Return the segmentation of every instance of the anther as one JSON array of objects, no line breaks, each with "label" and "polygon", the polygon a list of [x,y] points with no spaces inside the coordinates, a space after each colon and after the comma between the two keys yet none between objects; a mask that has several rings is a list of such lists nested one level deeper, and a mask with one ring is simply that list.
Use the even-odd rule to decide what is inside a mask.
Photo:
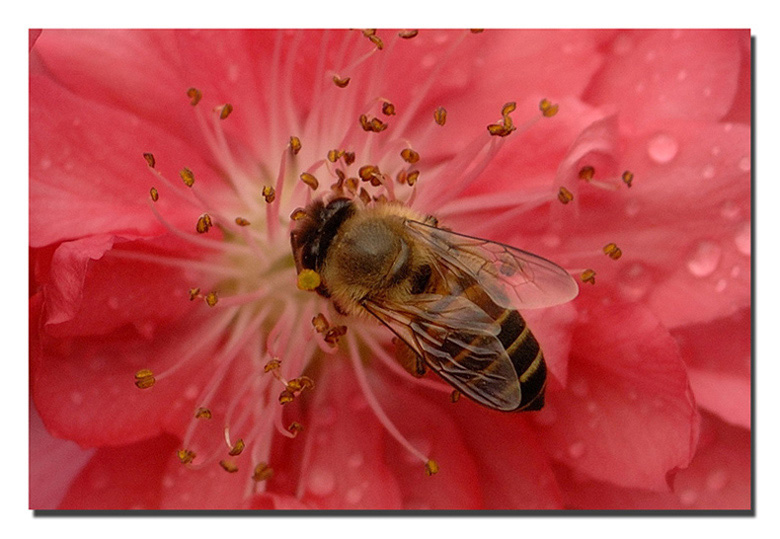
[{"label": "anther", "polygon": [[389,125],[374,117],[369,120],[365,114],[362,114],[359,118],[360,125],[364,131],[369,132],[379,132],[384,131]]},{"label": "anther", "polygon": [[392,116],[396,114],[395,110],[395,106],[390,102],[388,101],[384,101],[382,105],[382,112],[387,116]]},{"label": "anther", "polygon": [[502,116],[506,116],[515,110],[516,110],[516,102],[507,102],[502,108]]},{"label": "anther", "polygon": [[295,436],[300,432],[304,430],[303,426],[299,423],[294,421],[288,426],[287,430],[293,434],[293,436]]},{"label": "anther", "polygon": [[[290,215],[290,219],[294,221],[298,221],[306,217],[307,215],[304,209],[302,208],[296,208]],[[267,198],[266,200],[268,202],[269,202]],[[264,191],[265,193],[265,188]]]},{"label": "anther", "polygon": [[187,95],[190,99],[190,103],[193,107],[198,104],[202,97],[202,93],[196,88],[192,87],[187,90]]},{"label": "anther", "polygon": [[419,161],[420,157],[419,153],[418,153],[410,148],[406,148],[401,151],[401,156],[403,160],[411,164],[413,164]]},{"label": "anther", "polygon": [[219,461],[219,463],[222,468],[229,473],[236,473],[238,470],[238,466],[233,462],[229,460],[223,460]]},{"label": "anther", "polygon": [[147,389],[153,386],[156,381],[152,371],[148,369],[141,369],[135,373],[135,385],[140,389]]},{"label": "anther", "polygon": [[430,459],[425,463],[425,471],[426,475],[431,476],[437,473],[438,473],[439,469],[438,465],[434,460]]},{"label": "anther", "polygon": [[312,318],[312,324],[315,329],[318,333],[322,333],[326,331],[329,327],[329,323],[326,318],[321,312]]},{"label": "anther", "polygon": [[201,407],[195,412],[195,418],[200,419],[211,419],[212,417],[212,413],[209,408]]},{"label": "anther", "polygon": [[484,29],[470,29],[470,32],[473,34],[478,34],[484,32]]},{"label": "anther", "polygon": [[189,187],[193,186],[195,180],[193,172],[189,169],[185,167],[179,173],[180,176],[184,183]]},{"label": "anther", "polygon": [[278,399],[280,404],[283,405],[287,404],[293,401],[295,397],[294,393],[286,389],[280,393],[280,394]]},{"label": "anther", "polygon": [[205,213],[200,216],[196,224],[196,231],[199,233],[206,233],[213,225],[212,219],[209,214]]},{"label": "anther", "polygon": [[335,163],[338,159],[344,155],[344,151],[342,150],[333,149],[328,151],[327,158],[331,163]]},{"label": "anther", "polygon": [[358,195],[362,202],[367,205],[371,202],[371,197],[365,188],[361,187],[360,190],[359,195]]},{"label": "anther", "polygon": [[332,80],[337,87],[341,88],[345,88],[349,83],[351,79],[350,77],[339,77],[338,75],[334,75]]},{"label": "anther", "polygon": [[300,173],[300,179],[313,190],[315,190],[318,188],[319,184],[318,180],[311,174],[307,172]]},{"label": "anther", "polygon": [[361,167],[358,171],[358,175],[362,181],[370,181],[380,176],[381,174],[379,168],[373,165],[366,165]]},{"label": "anther", "polygon": [[154,168],[156,163],[154,156],[152,153],[144,153],[143,156],[147,164],[150,168]]},{"label": "anther", "polygon": [[309,269],[304,269],[298,274],[297,285],[299,289],[307,291],[312,291],[319,287],[321,283],[321,277],[316,271]]},{"label": "anther", "polygon": [[632,184],[634,178],[634,174],[631,172],[627,170],[627,171],[623,172],[622,177],[623,182],[630,188]]},{"label": "anther", "polygon": [[446,122],[447,110],[442,107],[438,107],[434,112],[434,119],[437,124],[441,126],[444,126]]},{"label": "anther", "polygon": [[217,292],[213,291],[207,294],[204,298],[204,299],[206,303],[209,307],[214,307],[218,302],[218,297]]},{"label": "anther", "polygon": [[592,180],[595,174],[595,169],[591,166],[584,166],[578,173],[579,178],[588,181]]},{"label": "anther", "polygon": [[337,344],[340,337],[346,334],[347,327],[343,325],[339,326],[336,326],[328,329],[325,334],[324,339],[327,343],[332,344]]},{"label": "anther", "polygon": [[257,482],[269,480],[273,475],[273,469],[269,467],[267,463],[263,462],[259,462],[254,469],[252,479]]},{"label": "anther", "polygon": [[611,259],[615,260],[619,259],[622,255],[622,250],[614,243],[608,243],[603,249],[604,253],[608,255]]},{"label": "anther", "polygon": [[240,226],[248,226],[252,223],[246,219],[242,217],[236,217],[235,220],[236,224]]},{"label": "anther", "polygon": [[300,392],[305,389],[310,390],[314,388],[314,381],[310,378],[306,376],[302,376],[291,380],[287,383],[287,391],[294,393]]},{"label": "anther", "polygon": [[541,100],[539,107],[544,117],[551,117],[556,115],[560,105],[551,103],[547,98]]},{"label": "anther", "polygon": [[302,145],[300,139],[296,136],[292,136],[290,137],[290,141],[289,143],[291,151],[293,155],[297,155],[301,149]]},{"label": "anther", "polygon": [[344,152],[343,158],[346,165],[350,165],[355,162],[356,157],[354,152]]},{"label": "anther", "polygon": [[271,360],[265,364],[264,368],[264,372],[266,373],[277,370],[281,367],[281,363],[279,359],[273,359]]},{"label": "anther", "polygon": [[219,118],[222,120],[226,119],[232,112],[233,108],[232,104],[227,103],[218,108],[219,112]]},{"label": "anther", "polygon": [[406,179],[406,183],[410,186],[413,186],[416,182],[419,176],[420,172],[418,170],[414,170],[407,173]]},{"label": "anther", "polygon": [[370,41],[375,45],[378,50],[382,50],[384,46],[383,42],[379,37],[374,34],[372,35],[367,36]]},{"label": "anther", "polygon": [[159,194],[156,188],[155,187],[151,187],[150,192],[150,196],[153,202],[157,202],[159,198]]},{"label": "anther", "polygon": [[266,203],[272,203],[275,199],[275,191],[274,187],[270,186],[264,186],[262,191],[262,195]]},{"label": "anther", "polygon": [[573,200],[573,195],[568,189],[564,187],[560,187],[558,194],[558,198],[561,203],[567,204]]},{"label": "anther", "polygon": [[177,455],[182,464],[188,464],[192,462],[196,456],[196,453],[190,450],[182,449],[177,451]]},{"label": "anther", "polygon": [[228,454],[231,456],[235,456],[240,455],[243,451],[245,447],[245,443],[240,437],[230,449]]},{"label": "anther", "polygon": [[461,394],[458,390],[453,390],[450,395],[450,402],[455,403],[459,401]]},{"label": "anther", "polygon": [[418,30],[403,30],[398,33],[399,37],[403,38],[404,39],[411,39],[417,36],[419,32]]},{"label": "anther", "polygon": [[200,297],[200,288],[191,288],[189,291],[190,301],[194,300],[198,297]]},{"label": "anther", "polygon": [[358,179],[354,177],[349,177],[345,182],[345,187],[352,195],[356,195],[358,191]]},{"label": "anther", "polygon": [[585,269],[587,270],[583,271],[580,277],[583,282],[592,284],[593,286],[595,283],[595,277],[596,273],[594,270],[590,269]]}]

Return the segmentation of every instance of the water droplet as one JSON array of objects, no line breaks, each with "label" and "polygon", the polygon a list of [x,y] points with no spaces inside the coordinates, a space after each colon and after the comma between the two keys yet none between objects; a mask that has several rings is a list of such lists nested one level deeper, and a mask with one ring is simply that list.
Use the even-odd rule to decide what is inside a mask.
[{"label": "water droplet", "polygon": [[236,64],[231,64],[228,68],[228,78],[230,82],[234,83],[238,81],[239,77],[239,66]]},{"label": "water droplet", "polygon": [[133,323],[136,329],[140,336],[144,337],[145,339],[150,340],[154,337],[156,326],[152,321],[146,321],[144,322],[139,322]]},{"label": "water droplet", "polygon": [[652,278],[649,271],[640,263],[632,263],[621,270],[619,277],[619,288],[625,298],[632,301],[636,301],[644,297],[651,287],[652,283]]},{"label": "water droplet", "polygon": [[74,404],[79,405],[83,403],[84,397],[82,393],[77,391],[75,391],[71,393],[71,400]]},{"label": "water droplet", "polygon": [[727,286],[727,280],[725,279],[719,279],[715,287],[715,291],[719,293],[724,291]]},{"label": "water droplet", "polygon": [[310,473],[309,476],[308,490],[313,494],[317,496],[326,496],[330,494],[335,490],[336,480],[334,473],[327,469],[317,469]]},{"label": "water droplet", "polygon": [[650,50],[645,55],[645,60],[646,62],[650,62],[654,61],[657,55],[656,51]]},{"label": "water droplet", "polygon": [[635,85],[635,93],[639,94],[643,92],[645,90],[645,86],[644,83],[640,82]]},{"label": "water droplet", "polygon": [[193,385],[188,386],[184,393],[185,398],[189,400],[194,400],[197,398],[199,391],[198,387],[196,385],[192,384]]},{"label": "water droplet", "polygon": [[583,378],[580,378],[573,380],[569,383],[569,387],[572,393],[576,396],[581,398],[586,396],[588,393],[588,388],[587,381]]},{"label": "water droplet", "polygon": [[734,240],[737,248],[740,253],[746,256],[751,256],[751,231],[749,222],[744,222],[739,228],[735,236]]},{"label": "water droplet", "polygon": [[728,133],[729,132],[733,129],[733,124],[731,123],[725,123],[723,126],[723,128],[724,132]]},{"label": "water droplet", "polygon": [[430,68],[434,65],[436,64],[437,58],[434,54],[426,54],[421,60],[421,64],[423,68]]},{"label": "water droplet", "polygon": [[625,211],[626,216],[631,217],[635,217],[639,213],[640,207],[640,203],[635,199],[631,199],[626,202]]},{"label": "water droplet", "polygon": [[728,476],[725,470],[721,469],[717,469],[710,473],[706,480],[706,486],[709,491],[715,492],[722,491],[728,483]]},{"label": "water droplet", "polygon": [[713,146],[712,150],[711,148],[711,153],[713,157],[717,157],[721,152],[721,148],[718,146]]},{"label": "water droplet", "polygon": [[162,483],[163,487],[167,489],[173,488],[175,484],[175,482],[173,478],[170,474],[166,474],[163,478]]},{"label": "water droplet", "polygon": [[712,94],[712,88],[710,87],[705,87],[702,91],[703,96],[706,98],[710,97]]},{"label": "water droplet", "polygon": [[598,405],[595,401],[591,400],[589,400],[586,405],[587,411],[592,414],[598,411]]},{"label": "water droplet", "polygon": [[721,216],[728,220],[734,220],[739,217],[741,212],[739,206],[732,200],[727,200],[722,204],[720,212]]},{"label": "water droplet", "polygon": [[719,264],[721,257],[721,249],[716,243],[704,240],[698,243],[689,256],[687,266],[691,274],[697,277],[705,277],[713,273]]},{"label": "water droplet", "polygon": [[560,235],[548,233],[542,237],[542,241],[545,246],[553,248],[559,247],[561,244],[561,239]]},{"label": "water droplet", "polygon": [[681,504],[689,506],[694,504],[697,500],[698,496],[697,492],[691,489],[687,489],[680,492],[679,497]]},{"label": "water droplet", "polygon": [[678,72],[677,76],[677,80],[680,82],[684,81],[687,78],[688,74],[686,70],[682,69]]},{"label": "water droplet", "polygon": [[665,164],[672,160],[677,154],[679,147],[677,141],[669,135],[665,133],[658,133],[648,142],[648,154],[652,160],[660,164]]},{"label": "water droplet", "polygon": [[734,265],[731,270],[730,274],[732,278],[736,278],[740,275],[741,271],[741,269],[738,265]]},{"label": "water droplet", "polygon": [[738,164],[739,169],[745,172],[749,172],[751,169],[751,161],[749,156],[743,156],[740,160]]},{"label": "water droplet", "polygon": [[119,308],[119,301],[117,297],[113,296],[108,299],[108,305],[110,309],[115,310]]},{"label": "water droplet", "polygon": [[46,170],[50,168],[52,165],[52,161],[49,157],[46,157],[42,158],[39,164],[39,165],[42,170]]},{"label": "water droplet", "polygon": [[352,505],[356,505],[362,500],[364,493],[364,489],[360,487],[353,487],[348,490],[345,495],[345,499],[347,503]]},{"label": "water droplet", "polygon": [[716,170],[714,166],[710,164],[708,164],[703,168],[702,172],[702,176],[706,179],[710,179],[714,178]]},{"label": "water droplet", "polygon": [[571,444],[568,449],[568,453],[570,457],[574,458],[578,458],[582,457],[585,453],[585,445],[582,441],[578,441]]},{"label": "water droplet", "polygon": [[347,461],[347,465],[351,468],[358,468],[364,463],[364,458],[362,453],[355,453],[350,455]]}]

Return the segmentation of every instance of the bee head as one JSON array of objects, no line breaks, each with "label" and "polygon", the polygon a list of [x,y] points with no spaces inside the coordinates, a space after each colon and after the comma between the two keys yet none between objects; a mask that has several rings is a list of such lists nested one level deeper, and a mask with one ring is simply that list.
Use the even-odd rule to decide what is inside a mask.
[{"label": "bee head", "polygon": [[325,258],[327,251],[341,224],[356,211],[352,199],[344,198],[337,198],[326,204],[321,200],[314,201],[304,210],[305,216],[296,223],[296,227],[291,234],[291,245],[295,260],[296,268],[299,273],[304,269],[319,271]]}]

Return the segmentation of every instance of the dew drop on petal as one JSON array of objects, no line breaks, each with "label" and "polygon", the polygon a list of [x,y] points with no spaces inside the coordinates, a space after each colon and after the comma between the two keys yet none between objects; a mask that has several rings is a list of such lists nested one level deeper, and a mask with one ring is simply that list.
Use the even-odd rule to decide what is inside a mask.
[{"label": "dew drop on petal", "polygon": [[364,494],[364,489],[360,487],[353,487],[348,490],[345,495],[345,501],[349,504],[353,505],[357,505],[362,499]]},{"label": "dew drop on petal", "polygon": [[71,393],[71,400],[74,404],[79,405],[83,403],[84,397],[82,393],[77,391],[75,391]]},{"label": "dew drop on petal", "polygon": [[313,494],[317,496],[327,496],[333,492],[336,486],[336,479],[334,473],[327,469],[316,469],[309,474],[308,490]]},{"label": "dew drop on petal", "polygon": [[708,164],[703,168],[702,172],[702,176],[706,179],[711,179],[715,177],[716,170],[714,166],[710,164]]},{"label": "dew drop on petal", "polygon": [[738,163],[738,165],[739,169],[745,172],[749,172],[751,169],[751,161],[749,156],[743,156]]},{"label": "dew drop on petal", "polygon": [[738,218],[741,212],[739,206],[732,200],[727,200],[721,205],[720,215],[724,218],[728,220],[732,221]]},{"label": "dew drop on petal", "polygon": [[734,240],[737,248],[740,253],[746,256],[751,256],[751,236],[750,223],[745,221],[739,228],[735,236]]},{"label": "dew drop on petal", "polygon": [[619,278],[619,289],[626,299],[633,301],[638,300],[645,296],[652,286],[652,278],[649,271],[640,263],[634,263],[621,270]]},{"label": "dew drop on petal", "polygon": [[697,277],[705,277],[712,274],[719,264],[721,257],[721,248],[714,242],[705,240],[700,242],[694,248],[688,258],[687,267],[691,274]]},{"label": "dew drop on petal", "polygon": [[175,483],[174,479],[173,478],[170,474],[166,474],[163,478],[162,480],[162,484],[164,488],[169,489],[174,487]]},{"label": "dew drop on petal", "polygon": [[582,457],[585,453],[585,445],[583,441],[578,441],[571,444],[568,449],[568,453],[570,457],[574,458],[578,458]]},{"label": "dew drop on petal", "polygon": [[49,157],[46,157],[42,158],[39,164],[39,165],[42,170],[46,170],[50,168],[52,165],[52,161]]},{"label": "dew drop on petal", "polygon": [[589,400],[586,405],[587,410],[588,412],[593,414],[594,413],[598,410],[598,405],[595,401],[591,400]]},{"label": "dew drop on petal", "polygon": [[628,201],[627,200],[625,208],[625,213],[627,217],[634,217],[639,213],[640,207],[640,203],[636,199],[632,199]]},{"label": "dew drop on petal", "polygon": [[710,97],[712,94],[712,88],[710,87],[705,87],[702,91],[703,96],[706,98]]},{"label": "dew drop on petal", "polygon": [[115,296],[111,296],[108,300],[108,307],[113,310],[115,310],[119,308],[119,301],[117,297]]},{"label": "dew drop on petal", "polygon": [[715,291],[719,293],[724,291],[726,289],[727,285],[727,280],[725,279],[719,279],[715,287]]},{"label": "dew drop on petal", "polygon": [[698,497],[697,492],[691,489],[687,489],[680,492],[679,497],[681,504],[688,506],[693,505],[697,501]]},{"label": "dew drop on petal", "polygon": [[706,480],[706,486],[709,491],[716,492],[722,491],[728,482],[728,476],[725,470],[721,469],[717,469],[710,473]]},{"label": "dew drop on petal", "polygon": [[684,81],[688,76],[688,74],[686,70],[682,69],[677,73],[677,80],[680,82]]},{"label": "dew drop on petal", "polygon": [[549,233],[542,236],[542,241],[544,245],[551,248],[555,248],[561,246],[561,239],[560,235],[556,234]]},{"label": "dew drop on petal", "polygon": [[364,458],[362,453],[354,453],[348,457],[347,463],[348,467],[355,469],[360,467],[364,463]]},{"label": "dew drop on petal", "polygon": [[186,399],[190,400],[194,400],[197,398],[199,391],[198,387],[196,385],[192,384],[186,389],[184,395]]},{"label": "dew drop on petal", "polygon": [[664,133],[658,133],[649,141],[647,150],[651,159],[660,164],[665,164],[672,160],[677,154],[679,147],[678,142],[668,134]]}]

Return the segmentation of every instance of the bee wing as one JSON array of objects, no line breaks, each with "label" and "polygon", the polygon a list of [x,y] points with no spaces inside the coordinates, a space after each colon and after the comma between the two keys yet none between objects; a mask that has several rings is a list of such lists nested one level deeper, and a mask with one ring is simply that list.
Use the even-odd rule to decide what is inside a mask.
[{"label": "bee wing", "polygon": [[477,282],[498,306],[525,309],[547,307],[567,302],[577,296],[579,289],[577,283],[567,271],[552,262],[528,252],[503,244],[460,234],[434,227],[417,221],[407,220],[406,225],[411,234],[430,248],[442,267],[437,268],[452,290],[462,289],[470,282]]},{"label": "bee wing", "polygon": [[415,295],[412,301],[402,305],[386,302],[367,302],[363,305],[369,313],[376,317],[408,345],[433,370],[463,394],[486,406],[501,410],[513,410],[519,407],[521,400],[521,390],[517,372],[498,338],[501,328],[492,318],[475,304],[462,297],[430,294]]}]

